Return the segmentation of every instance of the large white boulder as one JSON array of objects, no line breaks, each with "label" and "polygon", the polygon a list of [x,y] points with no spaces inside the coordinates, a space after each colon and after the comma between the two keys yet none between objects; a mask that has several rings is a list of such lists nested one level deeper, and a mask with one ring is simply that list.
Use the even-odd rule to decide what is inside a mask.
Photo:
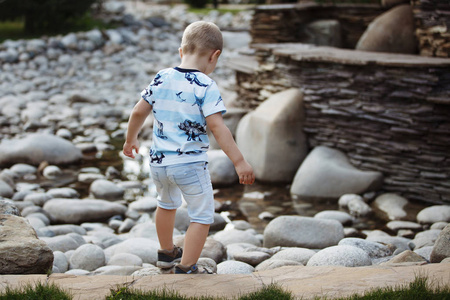
[{"label": "large white boulder", "polygon": [[34,230],[24,218],[9,214],[2,214],[0,220],[0,274],[45,274],[52,268],[53,262],[53,253],[44,241],[38,239]]},{"label": "large white boulder", "polygon": [[384,13],[378,17],[371,23],[369,25],[367,29],[361,37],[356,46],[357,51],[358,50],[393,53],[416,54],[417,50],[417,44],[415,36],[415,30],[414,19],[412,9],[408,3],[404,5],[399,5]]},{"label": "large white boulder", "polygon": [[297,89],[290,89],[280,93],[274,94],[256,109],[243,117],[237,128],[236,141],[244,156],[253,167],[257,179],[262,181],[271,182],[290,182],[293,178],[299,166],[306,155],[307,151],[306,139],[302,130],[302,126],[304,119],[304,111],[302,106],[303,96],[301,92]]},{"label": "large white boulder", "polygon": [[368,191],[378,189],[382,182],[382,174],[379,172],[367,171],[363,171],[356,169],[342,152],[325,146],[320,146],[313,149],[304,161],[296,174],[290,190],[291,194],[296,195],[302,199],[338,199],[345,194],[362,194]]}]

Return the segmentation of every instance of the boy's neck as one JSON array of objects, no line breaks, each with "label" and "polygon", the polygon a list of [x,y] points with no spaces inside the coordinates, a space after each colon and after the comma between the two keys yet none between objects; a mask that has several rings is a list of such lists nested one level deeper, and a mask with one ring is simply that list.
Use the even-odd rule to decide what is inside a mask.
[{"label": "boy's neck", "polygon": [[192,55],[183,55],[183,56],[181,60],[181,64],[177,67],[185,69],[194,69],[198,70],[203,73],[206,71],[208,62],[208,58],[204,56]]}]

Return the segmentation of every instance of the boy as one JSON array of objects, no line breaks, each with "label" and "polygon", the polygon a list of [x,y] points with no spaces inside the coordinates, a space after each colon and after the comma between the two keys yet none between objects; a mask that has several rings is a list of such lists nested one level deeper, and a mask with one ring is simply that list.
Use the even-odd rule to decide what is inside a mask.
[{"label": "boy", "polygon": [[[130,116],[123,154],[134,159],[133,148],[137,153],[139,146],[137,138],[140,129],[149,113],[153,111],[154,118],[153,139],[150,155],[151,176],[156,186],[159,197],[155,218],[156,227],[161,249],[158,252],[158,266],[162,268],[170,268],[175,264],[175,273],[198,273],[197,263],[209,232],[210,223],[213,223],[214,205],[211,181],[207,167],[207,151],[209,147],[209,141],[206,132],[206,126],[208,126],[222,149],[233,162],[241,184],[253,184],[255,177],[252,168],[242,156],[229,130],[223,122],[222,115],[226,110],[216,83],[206,75],[214,71],[223,46],[222,34],[216,24],[200,21],[191,24],[185,29],[179,51],[181,63],[178,67],[161,70],[146,89],[141,94],[142,98],[135,106]],[[183,249],[174,246],[172,238],[173,234],[176,210],[181,204],[181,193],[187,203],[191,223],[186,233]]]}]

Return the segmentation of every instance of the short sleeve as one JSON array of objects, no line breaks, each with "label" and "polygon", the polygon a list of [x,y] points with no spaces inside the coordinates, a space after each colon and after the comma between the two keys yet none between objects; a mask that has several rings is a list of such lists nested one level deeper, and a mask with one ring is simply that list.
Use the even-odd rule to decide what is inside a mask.
[{"label": "short sleeve", "polygon": [[216,83],[213,80],[212,82],[208,87],[205,94],[202,109],[204,116],[205,117],[220,112],[223,114],[227,111],[225,106],[218,87]]},{"label": "short sleeve", "polygon": [[141,97],[147,102],[151,105],[152,105],[152,100],[151,98],[152,94],[151,85],[148,86],[148,87],[144,89],[141,93]]}]

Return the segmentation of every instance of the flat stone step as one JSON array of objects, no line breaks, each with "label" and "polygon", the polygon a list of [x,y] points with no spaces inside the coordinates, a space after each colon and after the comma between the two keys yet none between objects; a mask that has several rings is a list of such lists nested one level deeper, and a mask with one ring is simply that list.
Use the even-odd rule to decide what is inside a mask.
[{"label": "flat stone step", "polygon": [[369,290],[382,287],[404,285],[412,281],[418,276],[426,276],[430,282],[450,285],[450,264],[442,263],[411,266],[384,267],[380,266],[347,268],[335,266],[313,267],[306,267],[290,266],[249,274],[227,275],[164,275],[141,277],[121,276],[77,276],[61,274],[51,274],[47,280],[47,275],[0,275],[0,291],[4,291],[6,287],[15,288],[28,283],[43,282],[54,283],[71,293],[75,299],[84,300],[103,299],[110,294],[110,289],[127,285],[144,291],[161,289],[165,287],[170,290],[174,290],[187,296],[200,296],[204,295],[230,298],[235,297],[261,289],[265,285],[275,283],[292,292],[294,296],[304,299],[312,299],[316,296],[325,296],[329,299],[340,297],[349,296],[355,293],[363,293]]}]

